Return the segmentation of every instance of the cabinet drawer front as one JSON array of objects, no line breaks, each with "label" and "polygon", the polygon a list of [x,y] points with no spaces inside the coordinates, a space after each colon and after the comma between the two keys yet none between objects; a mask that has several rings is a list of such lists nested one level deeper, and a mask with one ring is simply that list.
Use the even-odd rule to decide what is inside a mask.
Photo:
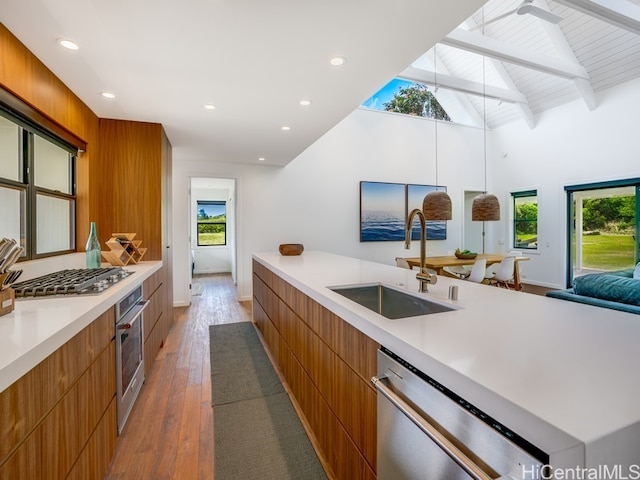
[{"label": "cabinet drawer front", "polygon": [[42,419],[64,395],[112,340],[115,334],[115,315],[113,309],[109,309],[88,326],[4,391],[0,393],[0,462],[2,465],[6,457]]},{"label": "cabinet drawer front", "polygon": [[[115,344],[112,340],[109,345],[63,397],[0,467],[0,479],[22,479],[41,478],[64,479],[82,452],[83,448],[115,397]],[[115,421],[107,426],[115,437],[116,430]]]}]

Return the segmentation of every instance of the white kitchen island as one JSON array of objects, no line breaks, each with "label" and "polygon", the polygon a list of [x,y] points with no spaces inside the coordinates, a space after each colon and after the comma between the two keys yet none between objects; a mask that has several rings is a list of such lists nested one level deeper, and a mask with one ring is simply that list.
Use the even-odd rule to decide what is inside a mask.
[{"label": "white kitchen island", "polygon": [[[640,361],[640,316],[442,277],[424,294],[417,294],[416,271],[315,251],[308,251],[299,256],[284,257],[276,253],[255,253],[253,258],[297,289],[502,423],[547,453],[554,468],[616,468],[628,478],[640,478],[640,376],[636,371]],[[456,307],[454,311],[393,320],[381,316],[332,291],[327,287],[380,282]],[[446,300],[451,283],[459,286],[458,301]]]}]

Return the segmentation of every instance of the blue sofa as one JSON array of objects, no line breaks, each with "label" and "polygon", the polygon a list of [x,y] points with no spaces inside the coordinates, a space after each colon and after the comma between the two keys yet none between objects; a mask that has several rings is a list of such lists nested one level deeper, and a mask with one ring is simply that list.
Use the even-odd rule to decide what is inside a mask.
[{"label": "blue sofa", "polygon": [[572,301],[631,313],[640,314],[640,279],[633,278],[634,268],[619,271],[584,275],[574,279],[573,287],[565,290],[550,291],[546,295],[550,297]]}]

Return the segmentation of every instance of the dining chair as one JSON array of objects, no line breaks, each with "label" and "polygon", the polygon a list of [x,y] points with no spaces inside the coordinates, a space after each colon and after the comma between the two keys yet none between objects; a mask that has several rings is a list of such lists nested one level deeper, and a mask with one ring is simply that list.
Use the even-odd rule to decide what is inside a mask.
[{"label": "dining chair", "polygon": [[502,286],[509,289],[508,283],[513,279],[514,274],[514,270],[515,256],[507,256],[499,263],[494,276],[489,279],[489,285]]},{"label": "dining chair", "polygon": [[[499,265],[499,263],[493,263],[486,268],[485,276],[485,280],[491,280],[495,275],[497,269]],[[522,252],[517,250],[513,250],[508,252],[507,252],[506,256],[520,257],[524,256]]]},{"label": "dining chair", "polygon": [[412,267],[411,267],[406,259],[401,257],[396,257],[395,259],[397,266],[401,268],[412,269]]},{"label": "dining chair", "polygon": [[485,257],[480,259],[477,259],[473,266],[469,275],[466,280],[478,283],[481,283],[484,279],[486,268],[486,261]]},{"label": "dining chair", "polygon": [[446,266],[442,268],[446,272],[452,275],[461,279],[465,279],[470,275],[471,269],[464,266]]}]

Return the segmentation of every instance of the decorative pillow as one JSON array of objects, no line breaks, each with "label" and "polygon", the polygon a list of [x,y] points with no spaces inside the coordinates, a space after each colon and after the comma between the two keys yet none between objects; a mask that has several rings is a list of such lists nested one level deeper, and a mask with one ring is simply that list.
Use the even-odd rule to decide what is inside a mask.
[{"label": "decorative pillow", "polygon": [[574,289],[576,294],[611,301],[640,306],[640,279],[628,278],[606,274],[590,274],[575,278],[574,283]]},{"label": "decorative pillow", "polygon": [[635,268],[633,274],[633,278],[636,279],[640,279],[640,263],[639,261]]}]

